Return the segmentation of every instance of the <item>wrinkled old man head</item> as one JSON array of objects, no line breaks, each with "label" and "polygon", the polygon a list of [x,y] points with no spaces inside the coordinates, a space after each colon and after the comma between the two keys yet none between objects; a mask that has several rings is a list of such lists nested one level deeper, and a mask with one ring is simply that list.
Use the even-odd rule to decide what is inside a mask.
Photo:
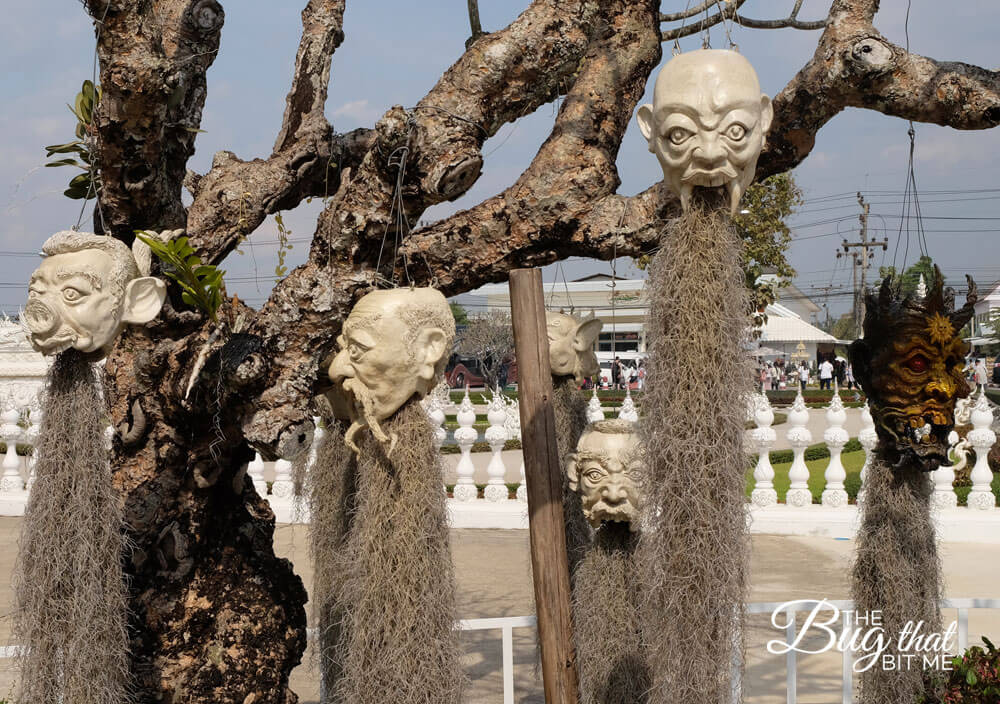
[{"label": "wrinkled old man head", "polygon": [[30,278],[28,302],[23,314],[30,341],[35,350],[47,355],[56,354],[70,348],[101,356],[106,354],[124,325],[147,323],[158,314],[166,295],[165,284],[155,277],[141,276],[129,246],[114,238],[73,231],[62,231],[49,238],[42,247],[46,257]]},{"label": "wrinkled old man head", "polygon": [[769,98],[761,93],[757,76],[749,62],[737,52],[728,50],[699,50],[678,55],[665,65],[656,79],[653,104],[640,106],[637,117],[642,133],[660,162],[666,183],[680,199],[684,210],[688,209],[694,187],[726,187],[731,210],[734,215],[740,199],[753,179],[758,158],[774,114]]},{"label": "wrinkled old man head", "polygon": [[643,454],[635,424],[621,419],[597,421],[588,426],[580,438],[575,452],[568,457],[566,469],[570,490],[580,495],[584,515],[595,529],[604,521],[628,522],[632,531],[637,529],[636,521],[641,502],[637,487],[643,464]]},{"label": "wrinkled old man head", "polygon": [[601,321],[592,317],[582,321],[571,315],[553,312],[546,312],[546,320],[551,372],[555,376],[574,376],[578,384],[583,382],[584,377],[594,377],[599,371],[599,366],[593,348],[602,327]]},{"label": "wrinkled old man head", "polygon": [[335,385],[331,400],[336,408],[339,400],[346,400],[352,425],[346,436],[348,444],[357,451],[353,438],[362,428],[368,427],[379,441],[388,444],[390,453],[395,442],[381,429],[380,422],[393,414],[414,395],[421,398],[431,391],[440,378],[449,357],[455,333],[454,317],[442,293],[430,288],[402,289],[372,291],[357,302],[345,322],[338,342],[339,350],[329,366],[329,376]]}]

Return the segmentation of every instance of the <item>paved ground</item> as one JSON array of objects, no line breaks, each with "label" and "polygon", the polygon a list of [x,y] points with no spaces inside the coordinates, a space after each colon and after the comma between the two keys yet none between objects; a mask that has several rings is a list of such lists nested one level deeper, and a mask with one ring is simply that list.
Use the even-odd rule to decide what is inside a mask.
[{"label": "paved ground", "polygon": [[[533,613],[527,531],[453,530],[452,547],[459,589],[459,616],[464,618],[525,615]],[[853,547],[851,541],[755,535],[753,539],[751,602],[769,602],[796,599],[848,599],[849,562]],[[941,550],[948,581],[946,592],[949,597],[1000,597],[996,585],[1000,572],[1000,546],[943,543]],[[779,704],[785,701],[783,657],[768,655],[764,643],[778,635],[763,616],[753,620],[748,635],[747,704]],[[501,701],[499,633],[487,632],[466,638],[466,667],[472,681],[465,700],[471,703],[493,704]],[[802,656],[799,681],[800,703],[829,704],[840,700],[840,656]],[[540,680],[536,673],[534,640],[526,628],[515,632],[516,702],[538,704],[542,702]],[[0,644],[9,643],[10,580],[20,518],[0,518],[0,623]],[[303,526],[279,525],[275,542],[278,553],[291,559],[308,586],[311,582],[306,530]],[[293,672],[292,685],[305,704],[318,702],[318,684],[309,649],[303,664]],[[970,635],[1000,635],[1000,613],[989,611],[971,612]],[[0,660],[0,699],[8,692],[14,678],[10,660]]]}]

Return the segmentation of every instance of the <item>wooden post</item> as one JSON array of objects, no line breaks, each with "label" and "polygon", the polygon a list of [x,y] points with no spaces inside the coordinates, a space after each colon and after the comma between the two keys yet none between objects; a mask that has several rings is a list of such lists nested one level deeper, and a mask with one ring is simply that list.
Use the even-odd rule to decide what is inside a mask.
[{"label": "wooden post", "polygon": [[510,273],[510,290],[513,328],[518,369],[518,391],[529,516],[531,556],[545,699],[546,704],[578,704],[578,681],[571,615],[570,585],[562,504],[561,464],[557,447],[552,396],[552,387],[541,273],[540,269],[517,269]]}]

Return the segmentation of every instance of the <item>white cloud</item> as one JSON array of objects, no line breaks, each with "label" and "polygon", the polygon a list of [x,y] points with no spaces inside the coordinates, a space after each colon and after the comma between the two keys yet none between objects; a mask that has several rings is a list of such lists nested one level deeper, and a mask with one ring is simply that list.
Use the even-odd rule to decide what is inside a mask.
[{"label": "white cloud", "polygon": [[363,125],[371,125],[381,116],[381,112],[377,109],[369,105],[368,99],[362,99],[348,102],[335,109],[332,114],[334,118],[345,118],[356,123]]}]

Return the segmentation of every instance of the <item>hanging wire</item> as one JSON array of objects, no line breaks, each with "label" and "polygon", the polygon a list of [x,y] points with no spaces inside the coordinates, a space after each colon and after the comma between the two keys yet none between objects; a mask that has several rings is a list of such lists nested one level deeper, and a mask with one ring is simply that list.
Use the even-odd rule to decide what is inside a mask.
[{"label": "hanging wire", "polygon": [[[729,49],[734,51],[738,51],[738,47],[733,41],[731,34],[735,17],[735,8],[733,14],[733,15],[727,18],[723,6],[722,0],[716,0],[716,5],[719,10],[722,20],[722,24],[726,37]],[[724,4],[729,5],[728,0]]]},{"label": "hanging wire", "polygon": [[[396,176],[388,215],[381,243],[375,271],[379,276],[380,267],[388,236],[389,229],[394,226],[394,238],[392,246],[391,273],[389,279],[381,278],[393,288],[397,286],[395,269],[396,261],[403,239],[410,231],[410,224],[405,212],[405,205],[402,192],[406,173],[406,168],[414,127],[414,122],[411,114],[406,144],[391,152],[386,162],[389,168],[396,167]],[[407,284],[412,285],[413,281],[409,273],[407,257],[403,254],[403,268]]]},{"label": "hanging wire", "polygon": [[[682,53],[679,41],[679,36],[675,36],[672,48],[672,56],[676,56]],[[690,7],[691,0],[687,0],[684,10],[684,17],[681,22],[680,29],[684,28],[686,24],[686,19],[687,13]]]}]

